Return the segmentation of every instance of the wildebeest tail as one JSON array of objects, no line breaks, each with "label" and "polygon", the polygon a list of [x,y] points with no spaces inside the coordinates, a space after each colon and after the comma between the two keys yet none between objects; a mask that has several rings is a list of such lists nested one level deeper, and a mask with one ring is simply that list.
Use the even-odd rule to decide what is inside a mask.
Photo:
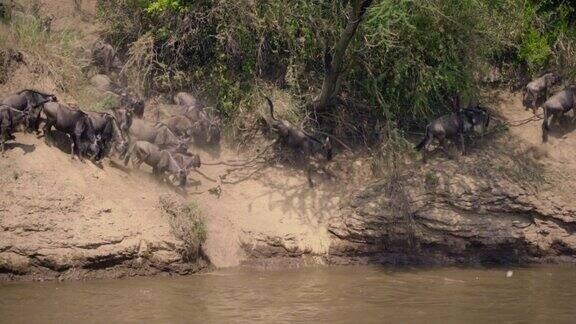
[{"label": "wildebeest tail", "polygon": [[274,106],[270,98],[268,97],[266,97],[267,102],[269,107],[271,117],[273,120],[277,120],[274,115]]},{"label": "wildebeest tail", "polygon": [[420,143],[415,146],[415,149],[419,151],[423,149],[429,140],[430,134],[428,127],[426,129],[426,133],[424,137]]},{"label": "wildebeest tail", "polygon": [[525,88],[524,87],[522,100],[523,106],[528,108],[530,104],[528,101],[528,90],[529,89]]}]

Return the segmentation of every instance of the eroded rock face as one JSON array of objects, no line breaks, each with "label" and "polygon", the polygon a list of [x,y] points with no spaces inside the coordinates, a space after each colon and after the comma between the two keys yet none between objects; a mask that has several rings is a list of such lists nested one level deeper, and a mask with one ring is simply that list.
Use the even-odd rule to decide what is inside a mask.
[{"label": "eroded rock face", "polygon": [[367,262],[402,263],[498,263],[558,260],[572,261],[576,250],[576,210],[574,201],[555,195],[553,189],[539,191],[510,181],[495,172],[479,177],[466,174],[456,165],[443,164],[442,171],[434,170],[430,180],[416,174],[404,174],[373,184],[353,197],[343,213],[332,218],[329,224],[329,231],[335,236],[329,254],[330,261],[339,263],[354,260]]},{"label": "eroded rock face", "polygon": [[0,160],[0,248],[0,280],[20,279],[25,280],[105,278],[139,275],[170,274],[185,274],[195,272],[206,266],[203,260],[188,261],[183,258],[184,243],[173,234],[166,207],[161,204],[165,196],[174,194],[144,176],[137,180],[126,177],[121,170],[108,165],[101,169],[94,165],[72,162],[65,154],[52,147],[48,147],[31,135],[17,133],[19,146],[9,149],[7,158]]}]

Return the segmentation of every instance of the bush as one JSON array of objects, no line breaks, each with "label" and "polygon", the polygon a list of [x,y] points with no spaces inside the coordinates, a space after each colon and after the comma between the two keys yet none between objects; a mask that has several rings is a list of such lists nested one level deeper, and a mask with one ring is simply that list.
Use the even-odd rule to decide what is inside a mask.
[{"label": "bush", "polygon": [[[202,0],[100,0],[101,18],[107,23],[109,40],[122,49],[132,48],[146,39],[149,45],[146,50],[137,52],[150,54],[147,64],[146,87],[153,84],[160,90],[188,89],[205,91],[216,100],[216,108],[225,117],[235,117],[247,111],[245,97],[252,97],[262,89],[278,87],[294,96],[296,105],[303,111],[303,124],[321,128],[349,141],[376,142],[383,136],[378,129],[387,129],[390,134],[422,127],[430,118],[451,110],[454,96],[462,96],[462,105],[475,100],[484,74],[495,63],[503,61],[521,71],[527,68],[533,76],[552,65],[567,64],[576,60],[568,54],[574,48],[574,10],[568,1],[472,0],[374,1],[348,50],[342,80],[341,98],[344,104],[322,116],[313,116],[309,105],[322,86],[324,46],[335,44],[346,23],[351,1],[272,1],[222,0],[217,2]],[[389,128],[399,128],[399,132],[391,132]]]},{"label": "bush", "polygon": [[174,236],[183,242],[183,247],[181,253],[184,260],[190,262],[196,261],[202,254],[202,246],[207,238],[207,229],[205,221],[202,217],[198,208],[195,204],[184,205],[175,201],[168,197],[162,197],[160,201],[163,208],[170,218],[169,222]]}]

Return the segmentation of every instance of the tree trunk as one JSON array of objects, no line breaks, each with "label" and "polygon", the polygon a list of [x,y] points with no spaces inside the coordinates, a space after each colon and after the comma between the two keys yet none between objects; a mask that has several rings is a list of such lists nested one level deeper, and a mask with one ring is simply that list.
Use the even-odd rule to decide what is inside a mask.
[{"label": "tree trunk", "polygon": [[349,21],[338,42],[334,48],[334,57],[327,45],[324,55],[325,75],[321,95],[314,101],[314,108],[316,112],[326,110],[334,101],[339,91],[341,83],[339,79],[343,68],[343,62],[346,50],[355,34],[356,31],[364,16],[367,9],[374,0],[357,0],[353,5],[351,16]]}]

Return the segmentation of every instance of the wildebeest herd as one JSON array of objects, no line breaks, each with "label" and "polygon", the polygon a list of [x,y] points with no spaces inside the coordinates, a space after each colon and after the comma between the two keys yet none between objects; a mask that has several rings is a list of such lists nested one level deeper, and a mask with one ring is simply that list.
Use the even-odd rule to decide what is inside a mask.
[{"label": "wildebeest herd", "polygon": [[[48,145],[52,128],[67,135],[70,140],[71,156],[81,160],[84,156],[96,161],[116,152],[126,166],[131,159],[133,167],[138,168],[143,162],[152,167],[154,175],[171,183],[175,182],[181,187],[185,186],[189,171],[199,168],[202,164],[199,156],[188,151],[190,144],[206,146],[218,145],[220,138],[220,120],[208,114],[203,104],[189,93],[181,92],[174,96],[173,101],[182,108],[181,113],[153,122],[144,120],[144,101],[122,90],[116,92],[121,98],[119,106],[104,112],[87,111],[68,107],[60,103],[55,95],[27,89],[3,98],[0,102],[0,148],[3,155],[5,142],[16,139],[13,134],[22,125],[27,131],[39,133],[40,125],[44,123],[43,134]],[[472,132],[484,133],[490,122],[491,117],[487,108],[476,106],[456,109],[453,113],[439,117],[427,126],[425,136],[415,149],[423,151],[423,159],[426,163],[427,147],[436,139],[443,148],[447,140],[459,140],[463,154],[465,150],[464,136]],[[561,80],[556,74],[548,73],[527,84],[523,96],[523,105],[537,114],[538,105],[544,109],[543,140],[546,141],[550,126],[549,117],[559,118],[570,110],[574,110],[576,119],[576,85],[569,85],[550,97],[551,88]],[[273,101],[266,97],[270,112],[269,126],[278,136],[279,143],[293,150],[305,165],[309,185],[313,187],[311,158],[319,156],[322,160],[331,161],[334,155],[332,144],[329,137],[322,139],[310,135],[286,121],[275,118]],[[455,107],[460,105],[456,100]]]},{"label": "wildebeest herd", "polygon": [[[548,140],[548,133],[550,129],[551,118],[559,121],[563,115],[572,110],[576,120],[576,85],[568,85],[551,96],[552,87],[561,81],[560,76],[555,73],[546,73],[538,78],[530,82],[525,86],[522,99],[523,106],[527,109],[531,109],[536,116],[539,107],[542,107],[544,112],[542,128],[542,137],[544,143]],[[459,140],[463,154],[465,153],[464,139],[465,135],[473,131],[477,132],[484,133],[489,124],[491,116],[486,108],[477,106],[465,108],[456,107],[455,112],[440,117],[436,119],[427,126],[424,139],[416,146],[416,150],[423,150],[423,161],[426,162],[426,149],[435,138],[444,149],[446,140]]]},{"label": "wildebeest herd", "polygon": [[21,128],[40,135],[40,127],[43,122],[43,135],[48,146],[52,140],[52,128],[61,133],[66,134],[70,141],[71,157],[81,160],[85,157],[98,161],[111,154],[116,154],[124,160],[125,166],[132,158],[132,166],[138,168],[143,162],[152,167],[154,175],[171,183],[177,182],[178,186],[185,187],[188,172],[202,166],[199,155],[188,152],[189,143],[193,142],[198,145],[218,145],[220,138],[220,129],[219,120],[206,113],[202,104],[189,93],[177,93],[174,100],[184,109],[184,114],[171,116],[165,120],[152,122],[143,119],[144,111],[144,102],[135,96],[120,92],[121,102],[120,106],[104,112],[87,111],[68,107],[59,102],[55,95],[43,93],[35,90],[25,89],[0,100],[0,144],[4,155],[5,142],[16,139],[13,134]]}]

